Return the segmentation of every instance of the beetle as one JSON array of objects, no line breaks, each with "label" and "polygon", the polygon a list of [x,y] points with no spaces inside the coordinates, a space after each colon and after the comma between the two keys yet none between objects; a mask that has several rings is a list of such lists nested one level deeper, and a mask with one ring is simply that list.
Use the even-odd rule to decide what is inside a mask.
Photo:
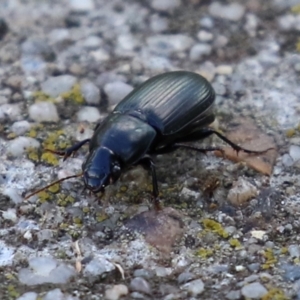
[{"label": "beetle", "polygon": [[74,176],[63,178],[27,196],[27,198],[56,183],[74,177],[83,176],[85,188],[95,193],[104,191],[106,186],[115,182],[126,168],[139,164],[151,172],[152,176],[153,194],[157,208],[159,194],[154,161],[150,158],[153,155],[171,152],[179,148],[185,148],[204,153],[208,151],[221,150],[223,149],[214,147],[202,149],[184,143],[203,139],[214,134],[237,151],[244,151],[248,153],[261,154],[269,150],[255,151],[245,149],[234,143],[218,132],[208,127],[215,119],[214,108],[215,92],[212,86],[205,78],[198,74],[186,71],[172,71],[155,76],[144,82],[125,97],[104,120],[96,126],[93,136],[78,143],[63,151],[51,151],[54,153],[64,156],[64,160],[85,144],[89,142],[89,152],[85,161],[82,166],[82,173]]}]

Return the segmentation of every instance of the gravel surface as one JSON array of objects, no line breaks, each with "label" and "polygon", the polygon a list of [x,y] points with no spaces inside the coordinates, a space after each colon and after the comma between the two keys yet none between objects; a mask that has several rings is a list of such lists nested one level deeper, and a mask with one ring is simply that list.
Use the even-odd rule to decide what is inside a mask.
[{"label": "gravel surface", "polygon": [[[0,298],[24,300],[129,299],[278,299],[300,299],[300,248],[299,241],[300,223],[297,216],[300,212],[300,87],[299,83],[300,61],[300,0],[251,0],[237,1],[165,0],[136,1],[132,0],[53,0],[1,0],[0,6]],[[213,125],[234,140],[255,150],[275,147],[271,155],[260,158],[237,157],[225,151],[227,157],[235,161],[223,159],[212,153],[205,155],[183,150],[155,157],[160,193],[163,209],[158,212],[154,211],[151,200],[151,177],[139,166],[124,174],[116,184],[107,187],[104,195],[91,195],[83,191],[83,180],[79,177],[57,184],[27,199],[25,195],[58,179],[80,173],[88,150],[85,145],[72,157],[65,160],[44,149],[64,149],[91,136],[97,122],[102,120],[124,96],[145,80],[157,74],[180,69],[197,72],[207,78],[216,90],[216,121]],[[212,137],[195,144],[201,146],[224,145],[218,138]]]}]

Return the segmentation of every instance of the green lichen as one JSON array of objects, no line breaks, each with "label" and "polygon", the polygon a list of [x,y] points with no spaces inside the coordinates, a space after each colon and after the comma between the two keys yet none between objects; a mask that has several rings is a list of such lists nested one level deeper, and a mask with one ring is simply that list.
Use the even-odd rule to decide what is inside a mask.
[{"label": "green lichen", "polygon": [[119,190],[120,192],[125,193],[128,189],[128,187],[124,185],[122,185]]},{"label": "green lichen", "polygon": [[28,159],[29,159],[35,162],[39,162],[40,161],[39,152],[37,148],[29,147],[26,151]]},{"label": "green lichen", "polygon": [[32,94],[32,95],[35,101],[35,102],[48,101],[54,102],[54,99],[50,96],[47,94],[40,91],[37,91]]},{"label": "green lichen", "polygon": [[71,90],[61,95],[64,100],[68,101],[72,101],[78,104],[83,104],[84,102],[84,98],[81,92],[80,83],[79,85],[78,83],[74,85]]},{"label": "green lichen", "polygon": [[105,221],[107,218],[108,220],[108,217],[105,213],[101,212],[100,212],[96,214],[96,218],[97,222],[100,222],[98,223]]},{"label": "green lichen", "polygon": [[229,243],[231,247],[238,249],[242,248],[242,246],[239,240],[237,239],[232,238],[232,239],[229,240]]},{"label": "green lichen", "polygon": [[18,298],[20,295],[20,294],[12,284],[9,284],[7,287],[8,295],[14,299]]},{"label": "green lichen", "polygon": [[274,289],[269,290],[267,294],[262,297],[261,300],[286,300],[290,299],[286,297],[283,291],[277,288],[272,288]]},{"label": "green lichen", "polygon": [[55,193],[54,194],[59,192],[60,189],[60,185],[59,184],[55,184],[48,188],[48,189],[51,193]]},{"label": "green lichen", "polygon": [[294,136],[296,134],[296,130],[292,128],[287,130],[286,129],[285,135],[286,133],[286,137],[290,138]]},{"label": "green lichen", "polygon": [[81,218],[79,217],[73,217],[73,220],[74,224],[79,225],[77,226],[82,226],[83,223]]},{"label": "green lichen", "polygon": [[213,232],[224,238],[228,238],[229,235],[222,226],[221,224],[211,219],[205,219],[202,221],[205,229]]},{"label": "green lichen", "polygon": [[82,208],[83,213],[89,213],[90,212],[90,208],[87,206],[86,206]]},{"label": "green lichen", "polygon": [[59,193],[58,196],[57,204],[60,206],[65,207],[69,205],[72,205],[75,201],[74,197],[65,194]]},{"label": "green lichen", "polygon": [[55,166],[58,165],[59,162],[58,159],[55,154],[54,154],[50,152],[44,152],[41,156],[41,161],[47,163],[47,164]]},{"label": "green lichen", "polygon": [[263,269],[268,269],[273,267],[276,262],[277,264],[277,260],[276,257],[274,255],[273,250],[269,248],[267,248],[264,253],[263,255],[266,260],[264,264],[262,266]]},{"label": "green lichen", "polygon": [[207,258],[213,255],[213,253],[212,249],[209,249],[202,248],[198,249],[195,253],[195,257],[196,256],[203,258]]},{"label": "green lichen", "polygon": [[49,200],[51,197],[49,193],[45,191],[42,191],[37,194],[39,199],[39,202],[42,203],[43,203]]},{"label": "green lichen", "polygon": [[291,12],[295,14],[300,14],[300,4],[299,4],[297,5],[296,5],[291,8]]}]

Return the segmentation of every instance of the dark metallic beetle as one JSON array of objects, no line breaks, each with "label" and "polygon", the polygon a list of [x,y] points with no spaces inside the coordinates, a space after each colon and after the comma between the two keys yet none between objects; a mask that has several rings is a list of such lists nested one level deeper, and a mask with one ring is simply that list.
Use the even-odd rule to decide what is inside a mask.
[{"label": "dark metallic beetle", "polygon": [[[215,97],[215,93],[210,83],[203,77],[195,73],[183,71],[176,71],[162,74],[149,79],[134,90],[121,101],[102,123],[98,124],[91,139],[84,140],[62,152],[56,151],[55,154],[64,155],[64,160],[84,144],[89,142],[89,153],[82,167],[83,173],[78,175],[65,178],[55,182],[56,183],[69,178],[83,175],[85,187],[93,192],[103,191],[107,185],[115,182],[120,176],[122,171],[130,166],[140,164],[152,172],[153,194],[156,200],[159,194],[154,163],[149,155],[170,152],[182,147],[202,152],[217,150],[221,148],[214,148],[200,149],[183,143],[203,139],[214,133],[237,151],[242,150],[249,153],[261,154],[266,151],[250,151],[238,146],[216,131],[206,127],[215,120],[213,109]],[[26,196],[28,198],[40,190]]]}]

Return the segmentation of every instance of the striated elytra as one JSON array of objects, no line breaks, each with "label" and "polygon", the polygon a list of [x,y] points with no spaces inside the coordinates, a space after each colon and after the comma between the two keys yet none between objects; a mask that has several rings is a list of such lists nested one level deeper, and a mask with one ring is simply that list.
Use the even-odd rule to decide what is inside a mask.
[{"label": "striated elytra", "polygon": [[[202,149],[191,146],[184,143],[206,138],[214,133],[237,151],[242,150],[246,152],[259,154],[266,151],[250,151],[238,146],[219,133],[207,127],[215,119],[213,110],[215,97],[215,93],[210,83],[202,76],[193,72],[181,71],[174,71],[155,76],[146,81],[135,89],[124,98],[106,118],[103,122],[97,125],[91,139],[86,139],[63,151],[52,151],[57,154],[63,155],[65,159],[80,148],[83,144],[89,143],[89,153],[82,167],[82,173],[68,178],[83,175],[85,187],[93,192],[103,191],[106,186],[115,182],[120,176],[122,171],[131,166],[140,164],[152,172],[153,195],[156,200],[156,205],[158,208],[158,188],[154,163],[150,156],[174,151],[179,148],[186,148],[200,152],[204,152],[222,149],[218,148],[208,148]],[[39,190],[27,196],[29,198]],[[62,179],[54,183],[62,181]]]}]

